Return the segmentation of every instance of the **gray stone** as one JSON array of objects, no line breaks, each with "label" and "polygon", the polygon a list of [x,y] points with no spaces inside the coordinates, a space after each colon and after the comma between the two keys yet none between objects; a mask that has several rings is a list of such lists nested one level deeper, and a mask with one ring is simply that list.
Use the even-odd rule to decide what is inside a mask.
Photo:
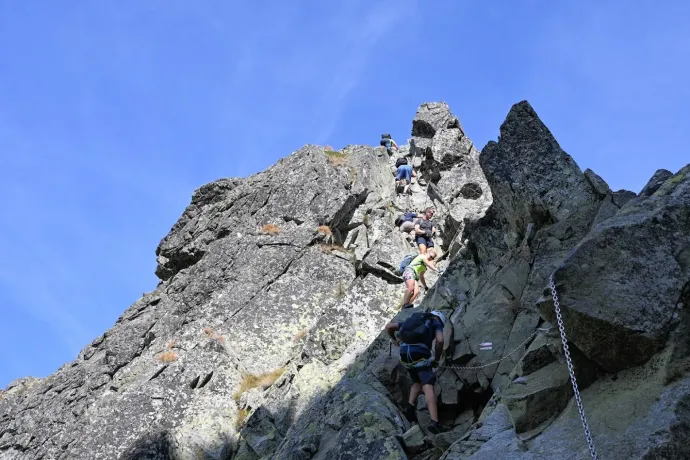
[{"label": "gray stone", "polygon": [[598,198],[596,193],[572,158],[562,150],[547,128],[539,119],[536,113],[527,102],[523,101],[513,106],[501,128],[500,142],[489,142],[482,152],[480,162],[491,187],[494,197],[493,206],[498,214],[507,218],[510,229],[523,234],[528,223],[537,220],[539,227],[549,220],[561,221],[581,210],[587,208],[598,207]]},{"label": "gray stone", "polygon": [[609,218],[613,216],[618,212],[620,208],[613,203],[611,194],[604,198],[598,211],[592,223],[592,227],[593,227]]},{"label": "gray stone", "polygon": [[411,451],[418,450],[424,446],[426,436],[425,434],[418,425],[413,425],[408,431],[404,433],[403,438],[407,452],[409,450]]},{"label": "gray stone", "polygon": [[[690,165],[666,182],[653,196],[635,204],[630,204],[613,217],[601,223],[581,242],[555,273],[560,300],[569,339],[591,359],[610,373],[643,363],[659,350],[668,334],[672,317],[684,286],[690,281],[690,249],[690,235],[687,231],[687,217],[690,212]],[[544,297],[540,304],[542,315],[553,322],[554,316],[551,297]]]},{"label": "gray stone", "polygon": [[653,175],[648,182],[643,188],[640,192],[638,196],[642,197],[646,197],[650,196],[656,192],[661,186],[667,180],[673,176],[672,172],[665,169],[658,169]]},{"label": "gray stone", "polygon": [[273,457],[277,459],[302,459],[302,452],[309,451],[316,453],[316,458],[345,458],[346,454],[354,458],[406,458],[402,447],[393,436],[402,436],[406,431],[402,416],[390,400],[374,388],[360,381],[344,379],[318,403],[312,405],[306,414],[299,418],[295,425],[286,433],[285,440]]},{"label": "gray stone", "polygon": [[599,176],[590,169],[589,168],[585,170],[584,174],[586,178],[593,188],[598,195],[602,198],[610,194],[611,191],[607,183]]},{"label": "gray stone", "polygon": [[[568,368],[564,362],[552,361],[527,376],[525,384],[512,382],[505,390],[503,400],[510,413],[511,419],[517,433],[524,433],[538,428],[559,414],[566,406],[573,394]],[[575,363],[576,376],[579,387],[583,390],[589,386],[596,377],[595,369],[575,348],[571,347],[571,355]]]},{"label": "gray stone", "polygon": [[634,192],[626,190],[620,190],[613,193],[612,198],[613,203],[620,208],[633,199],[637,196]]},{"label": "gray stone", "polygon": [[422,104],[419,108],[413,121],[412,130],[412,136],[423,138],[432,138],[436,134],[438,130],[445,128],[455,128],[462,129],[458,119],[451,113],[448,105],[444,102],[432,102]]},{"label": "gray stone", "polygon": [[282,435],[278,431],[266,410],[260,407],[249,420],[246,426],[242,429],[241,434],[242,438],[246,441],[253,451],[260,456],[264,456],[272,454],[283,439]]},{"label": "gray stone", "polygon": [[462,389],[462,383],[453,370],[448,369],[438,371],[437,386],[436,384],[435,389],[440,397],[440,401],[444,404],[457,404],[459,400],[458,394],[460,389]]}]

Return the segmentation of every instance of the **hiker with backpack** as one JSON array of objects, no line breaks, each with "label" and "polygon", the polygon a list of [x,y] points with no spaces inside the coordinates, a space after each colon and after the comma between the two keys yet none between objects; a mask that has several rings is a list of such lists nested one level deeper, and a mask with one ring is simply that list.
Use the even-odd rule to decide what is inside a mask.
[{"label": "hiker with backpack", "polygon": [[392,155],[391,147],[395,149],[396,150],[398,150],[398,147],[394,140],[392,139],[390,134],[382,134],[381,137],[380,144],[381,146],[385,146],[389,155]]},{"label": "hiker with backpack", "polygon": [[396,218],[395,222],[395,226],[399,227],[400,231],[404,233],[408,233],[414,230],[415,226],[416,219],[420,217],[418,213],[414,212],[408,212],[401,215]]},{"label": "hiker with backpack", "polygon": [[428,248],[433,248],[434,244],[431,237],[438,231],[431,220],[434,214],[434,210],[432,206],[425,209],[423,217],[416,222],[414,230],[415,232],[415,241],[419,248],[420,254],[426,253]]},{"label": "hiker with backpack", "polygon": [[[422,391],[425,396],[425,402],[430,414],[431,422],[427,429],[431,434],[437,434],[441,432],[442,428],[439,422],[437,402],[434,387],[437,378],[434,369],[439,363],[443,350],[443,332],[446,320],[444,314],[438,311],[415,313],[402,323],[392,322],[385,326],[386,331],[391,338],[400,348],[400,362],[407,369],[413,384],[410,390],[408,401],[403,410],[405,416],[411,422],[417,422],[416,409],[417,398]],[[432,345],[435,351],[432,356]]]},{"label": "hiker with backpack", "polygon": [[436,250],[431,247],[425,254],[421,254],[415,257],[407,266],[403,268],[402,275],[406,289],[402,304],[402,309],[412,307],[414,301],[419,294],[419,286],[417,280],[421,283],[425,290],[429,290],[425,278],[425,273],[427,269],[440,273],[434,262],[437,255]]},{"label": "hiker with backpack", "polygon": [[416,177],[416,174],[413,169],[412,165],[409,165],[406,157],[402,157],[397,159],[395,164],[396,168],[396,193],[398,194],[411,193],[410,185],[411,185],[413,177]]}]

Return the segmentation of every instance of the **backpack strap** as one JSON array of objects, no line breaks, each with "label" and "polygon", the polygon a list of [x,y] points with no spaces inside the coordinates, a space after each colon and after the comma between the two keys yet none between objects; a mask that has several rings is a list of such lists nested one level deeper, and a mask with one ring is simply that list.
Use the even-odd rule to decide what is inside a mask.
[{"label": "backpack strap", "polygon": [[427,358],[423,358],[415,361],[411,361],[410,344],[402,343],[400,347],[401,356],[403,353],[403,346],[406,350],[408,361],[406,362],[402,360],[400,361],[403,366],[408,369],[413,369],[426,367],[430,367],[434,360],[431,350],[424,344],[413,344],[414,346],[418,346],[423,348],[428,351],[430,356]]}]

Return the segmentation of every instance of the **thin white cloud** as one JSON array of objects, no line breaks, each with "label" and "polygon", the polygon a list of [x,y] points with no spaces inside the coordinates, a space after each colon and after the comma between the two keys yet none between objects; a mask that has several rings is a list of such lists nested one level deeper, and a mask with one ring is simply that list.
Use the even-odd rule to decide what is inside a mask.
[{"label": "thin white cloud", "polygon": [[[266,122],[246,119],[247,105],[264,112],[270,121],[280,121],[271,125],[272,132],[295,131],[295,124],[311,134],[307,142],[325,143],[333,133],[348,97],[370,66],[393,75],[396,70],[394,64],[385,64],[385,55],[378,61],[375,53],[383,38],[394,40],[397,34],[405,33],[405,22],[413,20],[418,8],[418,0],[385,0],[376,2],[357,0],[322,4],[314,8],[299,8],[280,2],[270,2],[270,7],[263,3],[264,11],[249,28],[245,23],[241,41],[234,43],[228,50],[234,59],[232,72],[228,77],[228,93],[225,97],[225,113],[222,118],[224,125],[247,125]],[[259,93],[244,94],[242,88],[258,85],[263,91]],[[253,12],[244,12],[248,18],[256,18]],[[299,106],[300,113],[289,112]]]},{"label": "thin white cloud", "polygon": [[384,37],[395,33],[394,26],[401,25],[402,19],[414,13],[418,3],[413,0],[400,2],[392,0],[387,0],[373,4],[369,2],[361,2],[354,15],[345,18],[338,29],[344,31],[343,39],[347,44],[348,52],[334,61],[335,65],[330,84],[324,94],[319,112],[329,115],[322,119],[322,126],[315,138],[317,143],[324,144],[332,134],[342,111],[344,100],[361,79],[364,68],[368,65],[374,65],[380,67],[382,71],[391,73],[392,78],[396,70],[396,66],[390,61],[387,65],[385,56],[378,62],[372,59],[377,43]]}]

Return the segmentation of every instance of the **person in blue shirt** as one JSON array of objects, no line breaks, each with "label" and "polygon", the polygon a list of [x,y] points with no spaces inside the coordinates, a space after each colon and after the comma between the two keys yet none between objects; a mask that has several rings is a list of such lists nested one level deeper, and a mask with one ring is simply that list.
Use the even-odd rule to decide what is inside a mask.
[{"label": "person in blue shirt", "polygon": [[[428,313],[416,313],[402,323],[392,322],[385,326],[386,331],[393,342],[400,347],[400,362],[406,367],[413,382],[407,403],[404,409],[405,416],[412,422],[416,421],[416,404],[419,394],[423,391],[425,396],[425,400],[432,422],[426,429],[433,434],[441,433],[442,428],[439,422],[437,402],[434,387],[437,379],[434,368],[438,366],[443,350],[444,341],[443,332],[446,320],[444,314],[438,311],[432,311]],[[434,349],[434,354],[432,359],[432,345]],[[405,339],[414,343],[405,343]]]},{"label": "person in blue shirt", "polygon": [[397,167],[396,176],[396,193],[401,194],[407,193],[411,193],[410,185],[413,177],[416,177],[416,174],[413,169],[412,165],[404,164]]},{"label": "person in blue shirt", "polygon": [[405,164],[401,165],[397,168],[396,177],[396,182],[404,179],[411,183],[412,177],[416,177],[416,173],[413,170],[413,165]]}]

